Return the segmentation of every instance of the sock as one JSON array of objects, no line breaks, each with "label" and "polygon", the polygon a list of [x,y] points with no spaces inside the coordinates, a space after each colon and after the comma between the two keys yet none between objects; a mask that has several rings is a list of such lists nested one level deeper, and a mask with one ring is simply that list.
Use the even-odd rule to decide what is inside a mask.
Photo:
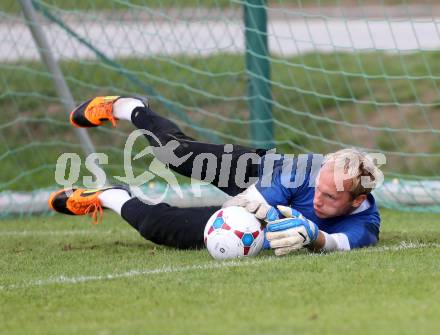
[{"label": "sock", "polygon": [[124,203],[131,199],[131,197],[128,192],[122,189],[108,189],[101,193],[98,197],[102,206],[106,208],[108,208],[112,210],[118,214],[121,215],[121,210]]},{"label": "sock", "polygon": [[113,105],[113,115],[118,119],[131,121],[131,115],[133,111],[136,107],[145,107],[145,105],[141,100],[134,98],[119,98]]}]

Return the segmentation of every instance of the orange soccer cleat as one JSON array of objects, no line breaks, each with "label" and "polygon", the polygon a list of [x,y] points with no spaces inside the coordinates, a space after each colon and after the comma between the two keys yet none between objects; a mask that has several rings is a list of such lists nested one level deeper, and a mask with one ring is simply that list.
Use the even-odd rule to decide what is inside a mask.
[{"label": "orange soccer cleat", "polygon": [[71,124],[77,127],[96,127],[101,125],[103,121],[110,121],[114,127],[116,124],[116,119],[113,114],[113,106],[114,102],[120,98],[119,96],[100,96],[88,100],[83,103],[77,107],[71,112],[70,116],[70,120]]},{"label": "orange soccer cleat", "polygon": [[131,112],[130,108],[133,108],[141,106],[146,107],[148,106],[148,101],[146,97],[132,96],[99,96],[86,101],[73,110],[70,115],[70,121],[72,125],[83,128],[96,127],[102,125],[103,121],[110,121],[114,127],[116,124],[116,120],[118,120],[113,110],[115,102],[122,98],[129,98],[119,106],[127,109]]},{"label": "orange soccer cleat", "polygon": [[49,207],[55,211],[70,215],[84,215],[91,214],[94,224],[98,224],[98,212],[102,218],[102,207],[98,197],[101,193],[109,188],[90,190],[77,188],[79,189],[63,189],[56,192],[52,193],[48,201]]},{"label": "orange soccer cleat", "polygon": [[120,112],[125,111],[131,113],[134,108],[139,107],[148,107],[148,100],[146,97],[134,96],[107,96],[103,97],[97,97],[84,102],[73,110],[70,114],[70,123],[77,127],[84,128],[97,127],[102,125],[103,121],[110,121],[114,128],[118,119],[115,115],[116,113],[114,110],[115,102],[121,99],[121,103],[118,107]]}]

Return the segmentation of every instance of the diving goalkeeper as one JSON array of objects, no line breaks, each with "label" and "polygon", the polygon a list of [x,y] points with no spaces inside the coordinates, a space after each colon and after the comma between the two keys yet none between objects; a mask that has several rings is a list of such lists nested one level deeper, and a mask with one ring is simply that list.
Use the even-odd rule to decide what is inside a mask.
[{"label": "diving goalkeeper", "polygon": [[[348,250],[376,244],[379,238],[380,216],[372,192],[381,176],[380,170],[365,154],[354,149],[345,149],[326,155],[315,170],[317,155],[307,155],[303,165],[297,158],[283,157],[273,162],[273,170],[269,176],[264,173],[263,165],[269,160],[270,151],[262,149],[254,149],[230,144],[230,177],[225,181],[221,174],[221,164],[225,146],[196,141],[183,133],[175,123],[154,113],[145,99],[136,97],[96,97],[83,103],[71,113],[70,120],[74,126],[87,128],[100,126],[107,120],[114,125],[120,121],[129,121],[139,129],[147,130],[146,136],[151,146],[158,148],[164,143],[175,141],[171,158],[159,154],[158,159],[169,165],[172,170],[184,176],[192,177],[195,157],[200,154],[214,155],[217,160],[212,184],[233,197],[222,206],[242,206],[258,218],[267,222],[266,231],[266,246],[274,249],[275,255],[283,255],[305,247],[314,251]],[[120,187],[110,187],[97,190],[90,190],[79,188],[58,191],[52,194],[49,200],[49,207],[57,212],[72,215],[83,215],[100,211],[105,207],[117,213],[146,239],[158,244],[184,249],[204,247],[203,233],[205,225],[212,214],[221,207],[216,206],[183,208],[174,207],[165,203],[148,204],[130,195],[129,191]],[[256,179],[256,183],[246,188],[236,182],[236,173],[244,174],[244,180]],[[337,179],[342,161],[342,173],[350,172],[350,178]],[[259,160],[242,160],[243,155],[259,156]],[[208,167],[204,166],[201,175],[206,175]],[[284,168],[287,164],[290,168],[288,174]],[[284,181],[303,181],[288,184]],[[354,158],[355,166],[348,164]],[[365,186],[364,180],[371,181]]]}]

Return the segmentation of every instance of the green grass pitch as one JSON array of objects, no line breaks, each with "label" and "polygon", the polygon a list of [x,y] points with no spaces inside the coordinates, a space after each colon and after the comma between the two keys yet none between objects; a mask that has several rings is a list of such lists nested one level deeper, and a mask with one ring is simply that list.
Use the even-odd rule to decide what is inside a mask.
[{"label": "green grass pitch", "polygon": [[89,218],[57,215],[49,217],[35,217],[0,221],[0,334],[13,334],[231,334],[395,334],[436,333],[440,327],[440,266],[440,215],[407,213],[384,210],[380,245],[376,247],[344,253],[321,255],[300,253],[281,258],[274,258],[269,251],[252,259],[221,262],[213,261],[205,250],[193,251],[180,251],[156,246],[144,240],[127,224],[114,215],[107,212],[101,225],[91,226]]}]

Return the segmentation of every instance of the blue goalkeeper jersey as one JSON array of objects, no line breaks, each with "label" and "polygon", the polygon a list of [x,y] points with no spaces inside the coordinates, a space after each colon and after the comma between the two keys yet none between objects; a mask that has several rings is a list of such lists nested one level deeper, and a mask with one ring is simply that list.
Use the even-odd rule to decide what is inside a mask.
[{"label": "blue goalkeeper jersey", "polygon": [[[289,158],[285,157],[274,162],[273,174],[269,177],[272,181],[270,185],[264,182],[263,165],[261,163],[260,172],[260,177],[256,185],[257,189],[271,206],[282,205],[289,206],[299,211],[307,218],[312,221],[323,231],[329,234],[342,233],[347,236],[351,249],[364,247],[376,244],[379,238],[380,222],[380,216],[373,196],[370,193],[367,198],[370,204],[369,208],[361,212],[327,219],[322,219],[316,216],[313,206],[313,200],[315,191],[314,182],[321,166],[322,156],[309,154],[310,155],[301,155],[297,158]],[[321,157],[321,161],[316,163],[317,158]],[[292,182],[288,188],[283,185],[289,185],[288,182]]]}]

